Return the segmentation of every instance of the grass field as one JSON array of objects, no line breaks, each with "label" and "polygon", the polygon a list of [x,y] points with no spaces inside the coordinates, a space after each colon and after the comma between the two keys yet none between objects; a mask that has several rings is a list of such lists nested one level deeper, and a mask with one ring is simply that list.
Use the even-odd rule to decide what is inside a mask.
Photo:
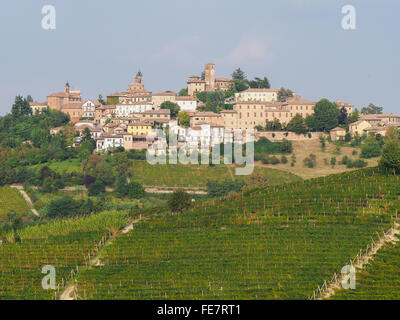
[{"label": "grass field", "polygon": [[13,211],[20,215],[24,215],[30,212],[30,208],[18,190],[13,188],[7,187],[0,187],[0,217],[5,217],[9,212]]},{"label": "grass field", "polygon": [[[275,168],[287,172],[292,173],[304,179],[308,179],[355,170],[356,169],[349,169],[344,165],[340,165],[339,161],[346,155],[353,160],[358,159],[361,152],[359,148],[344,146],[340,148],[340,154],[337,154],[336,147],[333,143],[326,142],[326,147],[324,151],[321,150],[321,143],[317,140],[307,140],[303,141],[293,141],[293,153],[296,157],[296,162],[293,168],[290,164],[291,160],[291,155],[287,155],[288,160],[289,160],[287,164],[268,165],[264,165],[257,161],[257,165],[270,168]],[[303,165],[303,160],[311,154],[311,153],[316,155],[317,159],[317,165],[313,168],[309,168]],[[368,167],[373,167],[377,165],[377,158],[371,159],[363,159],[368,163]],[[333,169],[330,163],[331,157],[336,157],[337,162]],[[325,164],[324,158],[328,160],[328,164]],[[353,151],[357,152],[357,155],[352,155]]]},{"label": "grass field", "polygon": [[377,231],[390,226],[391,217],[400,206],[397,193],[398,176],[382,176],[371,170],[362,170],[289,184],[268,187],[224,199],[201,202],[192,209],[180,214],[165,214],[151,217],[149,221],[141,223],[131,232],[118,238],[101,253],[101,261],[104,265],[91,268],[80,273],[77,278],[79,296],[88,299],[307,299],[312,292],[335,272],[339,272],[343,266],[371,241]]}]

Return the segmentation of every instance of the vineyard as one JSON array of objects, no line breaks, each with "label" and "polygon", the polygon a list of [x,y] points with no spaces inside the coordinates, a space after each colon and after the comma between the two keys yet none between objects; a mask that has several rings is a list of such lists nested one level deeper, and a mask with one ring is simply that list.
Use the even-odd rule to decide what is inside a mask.
[{"label": "vineyard", "polygon": [[128,222],[130,214],[123,212],[105,212],[100,214],[82,218],[50,222],[46,224],[27,227],[18,232],[21,242],[12,243],[12,239],[0,246],[0,299],[52,299],[55,295],[55,290],[44,290],[41,284],[42,278],[46,275],[41,273],[43,267],[50,264],[56,268],[57,292],[65,283],[73,270],[85,263],[88,254],[100,240],[107,236],[114,234]]},{"label": "vineyard", "polygon": [[356,273],[356,288],[353,290],[338,290],[330,299],[338,299],[342,300],[346,299],[361,300],[400,300],[400,281],[399,277],[400,271],[400,243],[396,242],[395,244],[389,244],[382,248],[374,258],[374,260],[361,271]]},{"label": "vineyard", "polygon": [[0,187],[0,217],[6,216],[9,212],[13,211],[18,214],[22,215],[26,214],[30,212],[30,208],[18,190],[13,188],[5,187]]},{"label": "vineyard", "polygon": [[315,289],[331,277],[334,272],[338,272],[383,230],[390,228],[393,216],[396,216],[400,203],[398,197],[398,176],[382,176],[373,169],[362,170],[305,181],[253,190],[229,198],[198,203],[193,209],[180,214],[166,214],[150,217],[148,221],[137,224],[133,231],[119,237],[109,246],[105,247],[101,255],[101,266],[92,266],[77,275],[77,296],[84,299],[307,299]]},{"label": "vineyard", "polygon": [[[244,176],[235,176],[235,167],[221,164],[213,166],[203,165],[184,165],[180,164],[172,165],[151,165],[146,161],[135,161],[132,171],[134,176],[143,184],[147,186],[170,187],[190,187],[205,188],[208,180],[213,180],[222,181],[228,179],[230,180],[234,178],[242,180]],[[275,169],[255,167],[253,174],[259,173],[264,175],[269,184],[276,184],[301,180],[302,179],[293,174]]]}]

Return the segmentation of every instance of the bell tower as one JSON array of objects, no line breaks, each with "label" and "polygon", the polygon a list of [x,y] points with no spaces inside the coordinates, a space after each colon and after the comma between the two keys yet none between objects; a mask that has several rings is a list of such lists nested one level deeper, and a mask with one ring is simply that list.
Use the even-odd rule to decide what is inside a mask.
[{"label": "bell tower", "polygon": [[214,91],[215,89],[215,64],[213,63],[207,63],[205,66],[205,75],[206,87],[206,91]]}]

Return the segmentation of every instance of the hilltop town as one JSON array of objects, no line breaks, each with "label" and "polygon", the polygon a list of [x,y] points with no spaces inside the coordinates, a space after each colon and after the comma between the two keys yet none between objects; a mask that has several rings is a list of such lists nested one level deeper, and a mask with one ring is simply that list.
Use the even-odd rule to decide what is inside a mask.
[{"label": "hilltop town", "polygon": [[[195,135],[203,135],[215,128],[222,128],[226,130],[244,130],[255,129],[257,139],[262,136],[272,140],[280,140],[284,138],[291,140],[306,140],[310,138],[303,134],[309,131],[319,131],[307,129],[306,118],[314,115],[316,102],[303,98],[291,90],[269,88],[249,87],[239,92],[235,87],[235,80],[226,78],[215,78],[215,64],[207,62],[202,76],[191,75],[187,82],[187,87],[177,94],[171,91],[153,93],[145,89],[142,72],[138,72],[125,91],[108,94],[106,101],[97,99],[82,100],[81,90],[72,90],[68,81],[63,92],[49,94],[46,102],[30,102],[32,113],[41,112],[47,108],[61,111],[69,116],[77,131],[81,133],[87,128],[96,142],[96,150],[101,153],[111,148],[122,147],[126,150],[135,149],[146,149],[153,142],[148,137],[154,136],[154,128],[173,128],[177,132],[186,132],[187,137]],[[386,129],[390,126],[400,127],[400,116],[392,114],[359,114],[350,103],[337,100],[336,105],[348,120],[341,123],[333,128],[327,128],[332,140],[344,140],[356,135],[371,134],[385,135]],[[210,110],[206,96],[200,93],[221,93],[222,101],[216,110]],[[300,121],[300,129],[291,129],[293,123],[298,125]],[[51,133],[56,133],[62,128],[52,128]],[[79,145],[80,140],[78,136],[74,145]],[[321,135],[317,132],[313,136],[317,138]]]}]

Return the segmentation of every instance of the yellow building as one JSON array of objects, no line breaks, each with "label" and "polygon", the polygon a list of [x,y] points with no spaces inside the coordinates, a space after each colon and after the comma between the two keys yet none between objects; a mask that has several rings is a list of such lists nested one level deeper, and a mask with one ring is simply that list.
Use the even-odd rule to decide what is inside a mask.
[{"label": "yellow building", "polygon": [[364,130],[373,126],[368,122],[364,120],[359,120],[349,125],[349,130],[352,135],[357,135],[355,134],[361,135],[366,132]]},{"label": "yellow building", "polygon": [[128,124],[127,127],[127,132],[132,134],[136,136],[141,136],[148,135],[152,129],[152,125],[146,122],[138,122],[136,123]]}]

